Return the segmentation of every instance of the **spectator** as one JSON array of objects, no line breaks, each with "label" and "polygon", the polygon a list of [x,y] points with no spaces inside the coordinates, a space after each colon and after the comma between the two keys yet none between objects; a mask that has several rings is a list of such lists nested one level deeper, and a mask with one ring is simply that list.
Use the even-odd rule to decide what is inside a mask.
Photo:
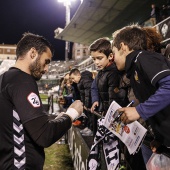
[{"label": "spectator", "polygon": [[[99,107],[98,111],[103,113],[104,116],[113,100],[117,101],[120,104],[121,101],[118,95],[121,76],[120,72],[117,69],[113,60],[114,57],[111,48],[111,44],[108,38],[100,38],[92,43],[89,48],[90,54],[91,55],[96,66],[99,71],[93,83],[92,89],[94,87],[96,90],[95,86],[97,85],[97,89],[99,94],[99,101],[94,101],[97,99],[93,99],[96,95],[92,94],[92,99],[93,103],[91,110],[92,112],[97,108],[95,107]],[[95,82],[96,84],[96,85],[94,84]]]},{"label": "spectator", "polygon": [[160,18],[160,11],[158,7],[157,8],[155,4],[151,4],[151,8],[152,8],[150,16],[150,20],[153,27],[154,26],[159,22]]},{"label": "spectator", "polygon": [[72,69],[70,72],[70,78],[73,82],[77,83],[77,86],[79,90],[82,103],[84,104],[84,112],[85,114],[88,118],[87,127],[81,131],[79,132],[81,132],[83,136],[93,136],[93,118],[91,112],[88,111],[88,108],[91,108],[91,85],[93,80],[92,75],[92,73],[88,71],[85,71],[81,73],[80,72],[78,69]]},{"label": "spectator", "polygon": [[66,109],[69,107],[73,100],[73,86],[71,85],[72,83],[69,76],[69,73],[67,73],[64,78],[63,89],[63,95],[62,93],[64,100],[65,98],[66,103],[62,106]]},{"label": "spectator", "polygon": [[167,18],[168,16],[168,9],[167,5],[162,5],[161,14],[161,20],[163,20]]},{"label": "spectator", "polygon": [[59,93],[59,103],[61,107],[62,105],[61,110],[65,111],[70,105],[72,103],[73,95],[73,88],[70,81],[69,77],[69,73],[65,75],[61,83]]},{"label": "spectator", "polygon": [[[148,126],[152,128],[154,134],[153,139],[157,141],[162,145],[159,146],[165,145],[165,147],[169,147],[170,140],[169,133],[170,129],[169,122],[170,118],[169,116],[170,104],[169,97],[170,91],[169,87],[170,83],[170,70],[168,64],[163,56],[159,53],[152,52],[146,51],[147,47],[146,35],[144,31],[138,27],[134,26],[127,26],[120,30],[120,31],[116,36],[114,40],[113,46],[113,50],[115,53],[115,62],[119,70],[126,70],[128,78],[130,78],[130,82],[135,94],[141,104],[135,107],[126,108],[122,108],[117,111],[122,112],[121,120],[126,124],[132,122],[139,119],[141,117],[145,120]],[[153,151],[155,151],[154,145],[153,147]],[[149,127],[148,131],[151,129]],[[168,151],[168,149],[165,150]]]},{"label": "spectator", "polygon": [[71,83],[73,90],[73,100],[75,101],[76,100],[80,100],[81,98],[80,97],[80,93],[77,86],[77,83],[73,82]]},{"label": "spectator", "polygon": [[[96,109],[101,115],[101,116],[105,116],[106,113],[110,105],[114,100],[120,104],[121,106],[122,102],[122,97],[120,97],[120,90],[119,88],[121,80],[123,74],[117,70],[116,66],[114,62],[114,56],[112,52],[110,39],[106,38],[100,38],[95,41],[91,44],[89,48],[90,54],[97,68],[98,72],[97,76],[93,82],[91,89],[92,89],[92,98],[93,104],[91,110],[93,113]],[[110,148],[110,143],[114,144],[118,142],[117,137],[112,134],[108,135],[108,130],[102,126],[102,119],[98,119],[98,126],[96,135],[94,141],[94,145],[92,146],[91,151],[89,157],[89,163],[93,155],[93,151],[96,150],[101,150],[96,148],[103,148],[102,146],[106,146],[107,144]],[[118,144],[116,147],[116,154],[120,155],[120,147]],[[110,162],[106,161],[107,167],[109,166]],[[97,158],[98,152],[94,153],[96,154],[95,158]],[[126,96],[127,99],[126,93],[125,96],[123,94],[123,98]],[[94,150],[93,146],[96,146]],[[113,163],[115,165],[116,165],[114,161]],[[104,148],[103,152],[105,152]]]},{"label": "spectator", "polygon": [[170,0],[167,0],[166,4],[168,13],[168,16],[170,16]]},{"label": "spectator", "polygon": [[58,104],[60,109],[58,110],[62,110],[62,106],[65,102],[65,100],[63,98],[62,94],[62,90],[61,85],[64,79],[63,77],[62,77],[59,82],[58,96],[57,96],[56,100]]},{"label": "spectator", "polygon": [[[126,162],[126,168],[129,169],[129,168],[133,170],[135,169],[142,170],[146,170],[144,160],[142,154],[141,149],[137,150],[139,151],[133,155],[130,155],[128,150],[125,144],[120,141],[121,146],[121,150],[124,155]],[[121,80],[120,87],[120,88],[122,87],[126,89],[128,88],[128,91],[127,96],[129,101],[132,101],[133,99],[134,103],[133,106],[137,106],[139,103],[138,99],[135,96],[133,90],[130,85],[130,80],[126,77],[126,73],[122,78]],[[113,41],[114,43],[114,39],[117,34],[120,30],[115,31],[112,35],[113,37]],[[144,119],[139,119],[138,121],[143,125],[145,125],[144,121],[142,120]],[[150,40],[148,44],[149,45],[153,48],[154,47],[149,44],[151,44]],[[152,32],[151,36],[151,38],[153,34]],[[153,29],[154,31],[156,30],[154,29]],[[135,163],[138,162],[138,164]]]},{"label": "spectator", "polygon": [[161,47],[162,49],[161,42],[163,39],[162,35],[161,34],[157,32],[156,28],[148,27],[143,27],[142,29],[145,33],[146,34],[146,38],[147,44],[146,43],[147,49],[147,50],[156,52],[161,53]]}]

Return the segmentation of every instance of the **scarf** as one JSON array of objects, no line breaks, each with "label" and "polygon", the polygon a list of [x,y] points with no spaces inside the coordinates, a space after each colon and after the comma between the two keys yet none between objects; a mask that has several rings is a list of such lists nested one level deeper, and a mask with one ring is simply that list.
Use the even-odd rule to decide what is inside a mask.
[{"label": "scarf", "polygon": [[100,170],[101,165],[100,161],[101,162],[100,158],[101,158],[100,150],[100,146],[102,146],[103,154],[104,152],[105,162],[108,170],[117,170],[119,165],[119,153],[118,142],[116,136],[105,127],[104,128],[103,121],[104,123],[104,118],[100,118],[99,120],[98,118],[98,128],[95,136],[93,145],[92,145],[88,159],[88,164],[87,162],[88,168],[86,169],[91,170]]}]

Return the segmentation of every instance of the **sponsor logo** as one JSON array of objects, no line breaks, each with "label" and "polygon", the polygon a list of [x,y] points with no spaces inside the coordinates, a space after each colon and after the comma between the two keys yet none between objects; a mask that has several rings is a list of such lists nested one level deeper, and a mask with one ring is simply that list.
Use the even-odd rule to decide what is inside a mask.
[{"label": "sponsor logo", "polygon": [[32,93],[29,94],[27,98],[30,103],[33,107],[40,107],[40,101],[38,95],[32,92]]},{"label": "sponsor logo", "polygon": [[140,83],[137,71],[135,71],[134,78],[137,83]]}]

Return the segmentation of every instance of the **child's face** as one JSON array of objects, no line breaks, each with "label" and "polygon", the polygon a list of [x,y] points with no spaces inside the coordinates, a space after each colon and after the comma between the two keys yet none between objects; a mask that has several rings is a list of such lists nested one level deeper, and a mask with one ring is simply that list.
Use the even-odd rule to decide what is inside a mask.
[{"label": "child's face", "polygon": [[113,57],[111,54],[108,58],[104,53],[101,53],[97,51],[94,52],[94,51],[91,52],[91,56],[93,60],[93,61],[97,68],[97,70],[101,70],[105,68],[109,63],[110,61]]},{"label": "child's face", "polygon": [[114,45],[112,49],[114,56],[114,61],[116,64],[118,70],[124,70],[125,68],[126,55],[125,54],[123,50],[122,51],[122,47],[119,51]]},{"label": "child's face", "polygon": [[71,74],[70,77],[71,81],[77,83],[79,83],[81,76],[79,75]]}]

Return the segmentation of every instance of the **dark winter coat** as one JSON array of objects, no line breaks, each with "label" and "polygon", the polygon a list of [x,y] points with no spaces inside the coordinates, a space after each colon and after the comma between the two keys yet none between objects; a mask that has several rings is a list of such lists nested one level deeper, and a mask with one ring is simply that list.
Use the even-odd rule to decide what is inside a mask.
[{"label": "dark winter coat", "polygon": [[[114,100],[119,103],[120,101],[119,97],[118,97],[117,93],[119,89],[120,80],[121,78],[120,73],[117,69],[115,64],[114,63],[109,66],[105,68],[104,69],[99,71],[97,77],[96,75],[96,80],[99,94],[100,104],[102,105],[102,109],[100,111],[108,112],[107,111],[112,101]],[[100,107],[101,109],[101,106]]]},{"label": "dark winter coat", "polygon": [[78,84],[77,85],[78,88],[80,93],[81,100],[83,103],[87,108],[91,108],[91,85],[93,81],[92,74],[90,71],[85,71],[81,73],[81,78]]},{"label": "dark winter coat", "polygon": [[[170,76],[170,65],[162,55],[158,53],[145,51],[133,51],[133,52],[129,54],[126,58],[126,63],[125,63],[127,75],[130,80],[131,85],[134,91],[135,96],[137,97],[141,104],[142,103],[147,103],[148,98],[149,98],[153,95],[155,95],[160,85],[159,86],[159,81],[168,76]],[[157,97],[154,101],[150,101],[147,108],[146,106],[141,109],[145,110],[145,115],[141,113],[140,112],[140,116],[144,118],[147,121],[148,125],[151,125],[153,133],[154,131],[155,138],[162,143],[170,148],[170,107],[169,100],[167,100],[169,96],[166,94],[162,93],[162,96]],[[158,103],[159,101],[159,103],[156,108],[154,107],[148,107],[154,105],[154,103]],[[161,107],[165,104],[166,102],[166,107]],[[155,114],[155,110],[160,110],[156,113]],[[137,108],[141,105],[139,105],[135,108]]]}]

